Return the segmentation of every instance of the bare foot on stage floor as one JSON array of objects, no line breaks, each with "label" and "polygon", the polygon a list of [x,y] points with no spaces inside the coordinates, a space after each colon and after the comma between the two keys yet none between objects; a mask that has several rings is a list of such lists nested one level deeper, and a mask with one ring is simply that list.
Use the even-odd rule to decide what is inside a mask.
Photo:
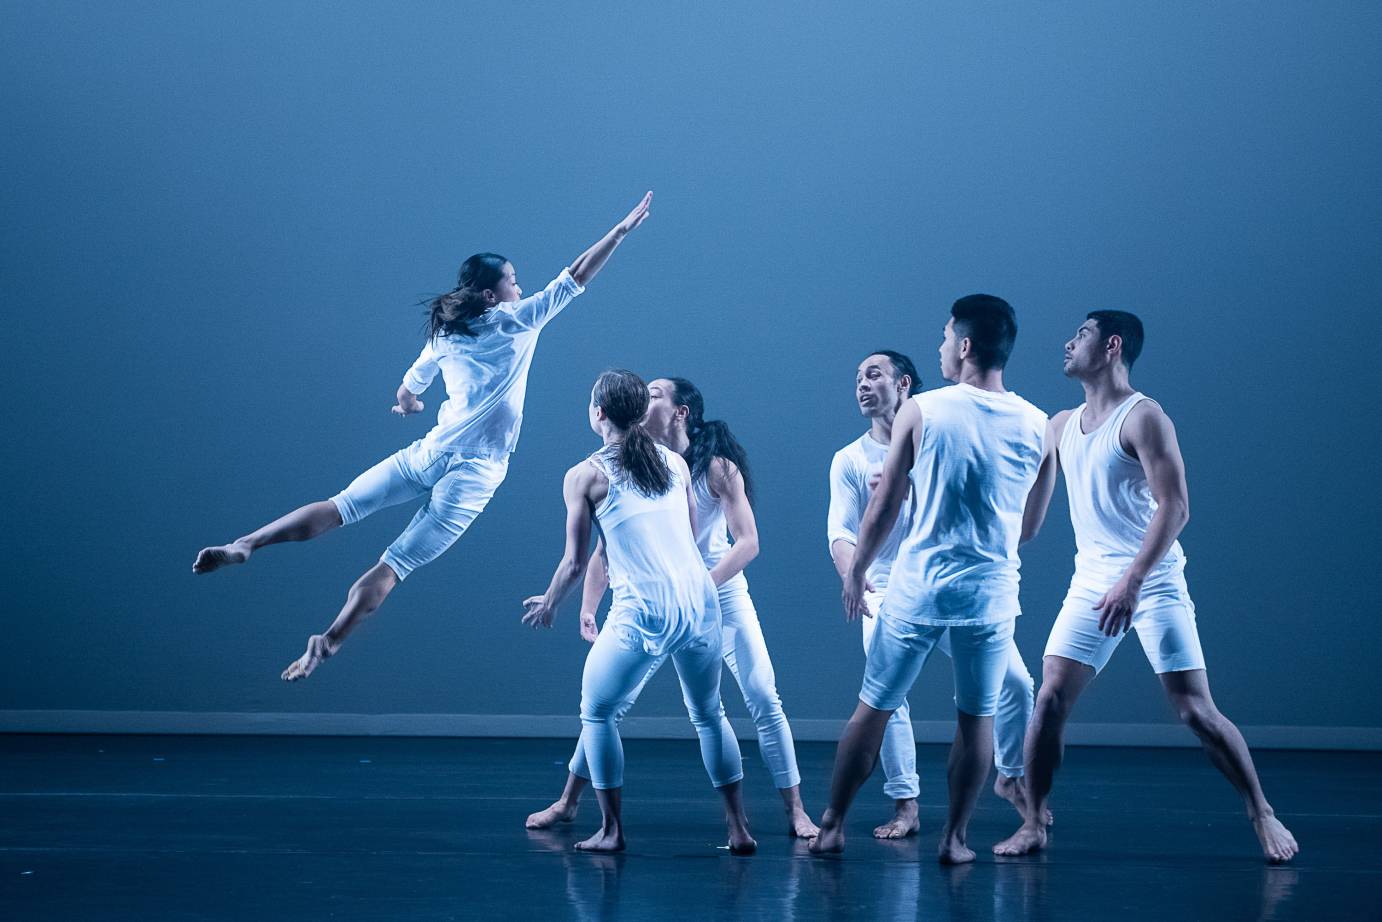
[{"label": "bare foot on stage floor", "polygon": [[938,850],[938,860],[945,865],[958,865],[965,864],[975,861],[976,856],[974,851],[966,846],[963,835],[956,835],[947,830],[943,834]]},{"label": "bare foot on stage floor", "polygon": [[1007,857],[1013,857],[1031,854],[1045,847],[1047,840],[1047,834],[1044,826],[1036,826],[1025,822],[1017,832],[1008,838],[995,845],[992,850],[995,855]]},{"label": "bare foot on stage floor", "polygon": [[282,672],[281,677],[284,681],[292,682],[307,678],[326,658],[334,654],[339,646],[332,646],[323,635],[312,635],[308,641],[307,648],[303,655],[291,664]]},{"label": "bare foot on stage floor", "polygon": [[728,831],[728,845],[730,853],[734,855],[753,855],[756,851],[758,845],[749,832],[747,825],[742,818],[730,817],[727,819]]},{"label": "bare foot on stage floor", "polygon": [[[995,781],[993,790],[996,795],[1012,804],[1019,814],[1025,819],[1025,805],[1026,791],[1025,780],[1021,777],[1010,777],[999,772]],[[1050,826],[1053,822],[1053,816],[1049,808],[1043,808],[1042,815],[1043,824]]]},{"label": "bare foot on stage floor", "polygon": [[818,836],[809,842],[809,851],[814,855],[830,855],[842,853],[845,845],[845,839],[842,824],[833,823],[828,817],[823,817]]},{"label": "bare foot on stage floor", "polygon": [[873,832],[874,837],[880,839],[902,839],[916,834],[919,830],[918,809],[916,799],[904,799],[896,801],[896,811],[894,817],[887,822],[876,827]]},{"label": "bare foot on stage floor", "polygon": [[1261,844],[1264,855],[1269,862],[1275,864],[1288,862],[1299,852],[1299,846],[1290,831],[1272,814],[1253,820],[1253,825]]},{"label": "bare foot on stage floor", "polygon": [[625,844],[621,829],[610,829],[601,828],[596,834],[574,845],[575,850],[591,852],[618,852],[624,850]]},{"label": "bare foot on stage floor", "polygon": [[574,821],[578,812],[578,805],[569,805],[559,799],[547,808],[529,815],[525,822],[525,828],[531,830],[547,829],[559,824],[567,824]]},{"label": "bare foot on stage floor", "polygon": [[251,548],[241,540],[224,545],[204,548],[199,552],[193,566],[193,572],[198,574],[209,573],[225,566],[244,563],[249,557],[251,553]]},{"label": "bare foot on stage floor", "polygon": [[817,826],[803,810],[799,809],[789,813],[789,835],[796,838],[807,839],[813,839],[821,832]]}]

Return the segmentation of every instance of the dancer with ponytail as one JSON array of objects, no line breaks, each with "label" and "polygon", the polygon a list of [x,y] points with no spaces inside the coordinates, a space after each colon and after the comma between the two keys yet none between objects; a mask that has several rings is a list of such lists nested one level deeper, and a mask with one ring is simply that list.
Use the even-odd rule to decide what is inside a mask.
[{"label": "dancer with ponytail", "polygon": [[[704,419],[704,399],[694,384],[684,378],[658,378],[648,385],[651,396],[645,426],[651,437],[683,458],[691,471],[692,493],[697,513],[696,543],[717,590],[722,622],[722,654],[741,691],[756,728],[761,754],[783,799],[791,836],[813,838],[818,830],[803,807],[793,737],[776,689],[774,669],[743,570],[759,553],[757,530],[751,503],[752,483],[746,453],[724,422]],[[538,829],[573,820],[590,774],[580,746],[571,761],[564,793],[551,806],[527,817],[526,828]],[[596,638],[595,614],[607,585],[599,554],[593,558],[586,578],[581,617],[582,634],[590,641]]]},{"label": "dancer with ponytail", "polygon": [[616,370],[603,373],[595,383],[589,408],[590,427],[604,440],[604,447],[566,473],[563,490],[567,510],[565,551],[545,594],[525,599],[524,624],[550,628],[557,608],[581,579],[590,554],[592,523],[600,530],[604,566],[615,600],[588,656],[582,676],[580,756],[586,765],[604,816],[599,832],[575,846],[589,851],[619,851],[625,847],[620,812],[624,755],[617,725],[657,667],[670,657],[677,672],[690,718],[700,739],[703,762],[724,803],[731,853],[748,855],[756,849],[743,811],[741,754],[719,698],[721,629],[718,594],[695,543],[696,507],[691,469],[679,455],[654,441],[639,422],[648,410],[649,388],[632,372]]},{"label": "dancer with ponytail", "polygon": [[384,508],[431,494],[401,535],[351,587],[345,605],[325,632],[310,636],[305,652],[281,673],[285,681],[303,680],[336,651],[357,624],[375,611],[401,580],[448,549],[480,514],[507,473],[508,457],[518,441],[529,369],[540,332],[598,274],[620,242],[648,217],[652,193],[648,192],[633,210],[537,294],[523,299],[512,264],[497,253],[478,253],[462,263],[457,288],[429,303],[429,338],[398,389],[392,412],[404,417],[424,410],[420,398],[440,371],[449,398],[440,406],[437,424],[427,435],[361,474],[345,490],[329,499],[306,505],[229,544],[204,548],[196,558],[192,571],[202,574],[247,561],[258,548],[282,542],[308,540]]}]

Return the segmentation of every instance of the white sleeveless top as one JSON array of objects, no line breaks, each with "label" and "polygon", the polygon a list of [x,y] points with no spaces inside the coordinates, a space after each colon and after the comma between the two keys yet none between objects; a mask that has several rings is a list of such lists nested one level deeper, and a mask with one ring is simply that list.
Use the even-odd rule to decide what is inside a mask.
[{"label": "white sleeveless top", "polygon": [[[1066,482],[1071,519],[1077,545],[1075,581],[1102,592],[1117,582],[1140,549],[1148,527],[1157,507],[1141,464],[1121,448],[1120,431],[1128,414],[1139,402],[1150,399],[1138,391],[1126,399],[1091,433],[1081,431],[1085,404],[1073,411],[1062,432],[1058,453]],[[1151,569],[1144,584],[1181,572],[1186,561],[1179,541],[1173,543],[1164,559]]]},{"label": "white sleeveless top", "polygon": [[1047,415],[1012,392],[997,393],[959,384],[913,396],[922,413],[920,446],[910,475],[917,506],[893,564],[883,610],[890,617],[924,625],[981,625],[1007,620],[1019,616],[1018,590],[1020,561],[1017,552],[1026,500],[1035,481],[1042,457]]},{"label": "white sleeveless top", "polygon": [[669,461],[669,449],[657,446],[672,475],[672,485],[666,493],[652,497],[642,494],[628,477],[619,472],[612,458],[616,445],[593,454],[589,459],[609,480],[608,494],[593,512],[604,541],[609,579],[613,597],[608,623],[633,628],[641,637],[645,652],[655,655],[678,648],[683,642],[718,630],[720,617],[717,594],[694,540],[683,480]]},{"label": "white sleeveless top", "polygon": [[[722,501],[711,492],[707,476],[693,479],[693,494],[696,504],[696,543],[707,571],[718,564],[732,546]],[[718,587],[723,591],[730,588],[747,588],[747,580],[742,571]]]}]

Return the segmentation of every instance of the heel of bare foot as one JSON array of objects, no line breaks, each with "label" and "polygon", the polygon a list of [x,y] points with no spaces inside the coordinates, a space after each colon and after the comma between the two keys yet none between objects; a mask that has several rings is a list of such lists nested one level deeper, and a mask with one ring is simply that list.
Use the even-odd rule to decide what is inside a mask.
[{"label": "heel of bare foot", "polygon": [[873,834],[874,838],[891,840],[905,838],[916,834],[919,830],[919,820],[916,799],[901,799],[896,802],[896,811],[893,818],[875,828]]},{"label": "heel of bare foot", "polygon": [[281,677],[284,681],[292,682],[304,679],[317,669],[323,661],[336,653],[339,645],[330,643],[324,635],[313,635],[309,638],[306,651],[282,672]]},{"label": "heel of bare foot", "polygon": [[823,818],[818,835],[809,842],[808,849],[814,855],[835,855],[844,852],[845,840],[842,824],[837,824],[826,818]]},{"label": "heel of bare foot", "polygon": [[736,855],[753,855],[756,851],[758,845],[751,835],[749,831],[746,819],[741,815],[727,815],[728,841],[728,847],[731,854]]},{"label": "heel of bare foot", "polygon": [[1259,839],[1266,860],[1274,865],[1291,861],[1299,851],[1299,846],[1290,831],[1272,814],[1266,814],[1253,820],[1253,827]]},{"label": "heel of bare foot", "polygon": [[608,829],[602,827],[596,834],[575,844],[574,848],[581,851],[606,853],[623,851],[626,847],[621,828]]},{"label": "heel of bare foot", "polygon": [[802,839],[812,839],[819,835],[819,828],[802,809],[788,811],[789,829],[789,836]]},{"label": "heel of bare foot", "polygon": [[226,545],[208,547],[201,550],[194,561],[193,572],[199,574],[209,573],[226,566],[243,563],[248,560],[252,550],[248,544],[241,539]]},{"label": "heel of bare foot", "polygon": [[964,836],[945,831],[942,836],[938,849],[938,861],[944,865],[959,865],[971,863],[977,858],[975,852],[966,845]]},{"label": "heel of bare foot", "polygon": [[1007,857],[1013,857],[1031,854],[1045,847],[1047,840],[1047,834],[1044,825],[1034,825],[1030,823],[1025,823],[1016,833],[995,845],[992,850],[995,855]]},{"label": "heel of bare foot", "polygon": [[[1011,777],[999,772],[995,781],[993,790],[996,795],[1012,804],[1019,814],[1025,820],[1026,785],[1023,776],[1015,776]],[[1042,822],[1049,827],[1053,822],[1053,815],[1048,807],[1042,807]]]},{"label": "heel of bare foot", "polygon": [[547,829],[560,824],[569,824],[576,819],[578,811],[578,804],[569,804],[559,799],[547,808],[529,815],[525,822],[525,828],[531,830]]}]

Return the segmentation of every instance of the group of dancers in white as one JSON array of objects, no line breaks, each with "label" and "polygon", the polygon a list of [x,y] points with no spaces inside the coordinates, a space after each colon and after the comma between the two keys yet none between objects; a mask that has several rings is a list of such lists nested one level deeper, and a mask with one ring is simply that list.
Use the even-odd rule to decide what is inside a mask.
[{"label": "group of dancers in white", "polygon": [[[724,802],[731,852],[755,851],[743,805],[741,754],[720,698],[721,664],[729,666],[756,726],[761,754],[783,799],[790,834],[807,840],[816,855],[843,851],[846,811],[881,757],[894,815],[873,831],[879,838],[901,838],[918,832],[916,751],[906,697],[933,648],[953,660],[957,729],[948,764],[949,808],[937,855],[945,864],[973,861],[966,830],[993,761],[999,771],[995,790],[1021,813],[1021,827],[992,850],[1010,857],[1043,849],[1052,819],[1048,802],[1071,709],[1129,629],[1134,629],[1175,710],[1241,796],[1267,861],[1288,862],[1299,848],[1265,798],[1244,739],[1211,698],[1178,536],[1189,517],[1185,471],[1172,423],[1160,406],[1128,383],[1144,339],[1141,321],[1125,311],[1091,311],[1065,346],[1064,373],[1083,385],[1085,402],[1052,418],[1005,387],[1003,373],[1018,330],[1013,309],[1000,298],[978,293],[956,300],[944,325],[939,370],[952,385],[924,392],[914,363],[900,352],[879,349],[860,362],[854,390],[869,430],[836,453],[830,471],[829,550],[842,581],[845,616],[862,620],[866,665],[858,704],[839,741],[827,807],[817,827],[803,806],[792,733],[776,689],[773,667],[743,571],[759,550],[748,456],[724,423],[705,419],[702,393],[681,377],[644,380],[624,369],[601,373],[590,394],[589,423],[604,444],[565,474],[565,550],[545,593],[524,600],[523,623],[544,628],[583,578],[580,632],[592,645],[583,670],[579,737],[561,797],[527,819],[528,829],[572,822],[585,786],[593,786],[603,816],[600,830],[574,847],[594,851],[623,850],[621,719],[665,660],[673,662],[709,777]],[[476,254],[463,263],[456,288],[429,303],[429,337],[398,389],[393,413],[422,412],[421,397],[440,371],[448,395],[429,434],[372,467],[329,500],[310,503],[228,544],[204,548],[193,563],[197,574],[244,562],[265,545],[313,538],[385,507],[428,496],[403,533],[352,586],[338,616],[282,674],[290,682],[309,677],[412,571],[442,554],[483,510],[503,479],[520,431],[528,371],[540,332],[593,280],[622,240],[649,217],[652,193],[537,294],[524,298],[511,263],[495,253]],[[1048,640],[1038,693],[1012,637],[1018,605],[1019,545],[1035,537],[1043,523],[1059,471],[1064,471],[1077,546],[1075,573]],[[594,615],[607,588],[614,596],[602,628]]]}]

